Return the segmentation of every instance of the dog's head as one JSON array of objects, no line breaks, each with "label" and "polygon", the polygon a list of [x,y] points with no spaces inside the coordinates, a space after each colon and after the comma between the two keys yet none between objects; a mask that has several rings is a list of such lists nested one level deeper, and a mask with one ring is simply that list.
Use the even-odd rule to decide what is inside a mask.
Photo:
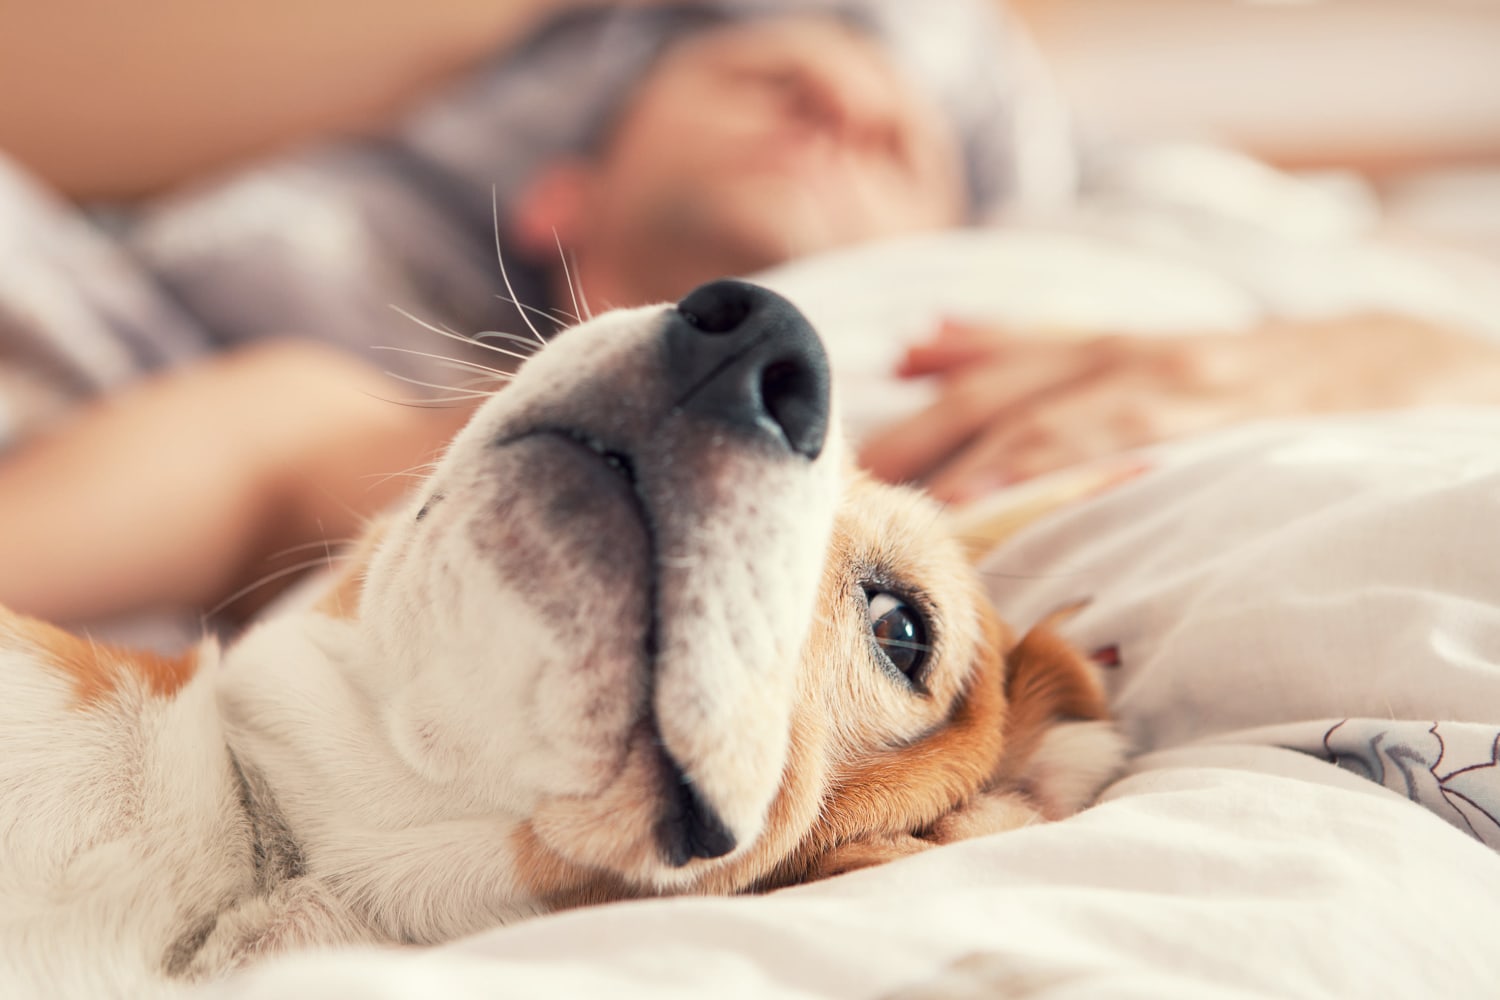
[{"label": "dog's head", "polygon": [[925,830],[999,781],[1025,782],[1015,748],[1031,753],[1056,716],[1099,717],[1104,712],[1088,669],[1059,643],[1017,658],[1009,631],[991,614],[959,541],[948,534],[941,510],[914,491],[877,484],[854,470],[831,423],[828,363],[815,332],[790,303],[755,285],[723,280],[700,288],[677,305],[608,313],[561,335],[476,414],[410,506],[388,520],[357,597],[358,630],[386,668],[376,687],[385,737],[412,770],[473,804],[522,819],[517,840],[534,894],[557,903],[665,890],[734,891],[810,877],[841,847]]}]

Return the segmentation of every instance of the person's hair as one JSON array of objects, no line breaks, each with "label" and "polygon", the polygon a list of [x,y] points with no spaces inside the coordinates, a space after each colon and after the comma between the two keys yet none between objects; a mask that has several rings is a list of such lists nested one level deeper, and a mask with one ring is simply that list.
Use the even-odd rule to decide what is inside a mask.
[{"label": "person's hair", "polygon": [[971,215],[980,216],[1002,200],[1013,187],[1015,72],[1007,63],[1006,32],[992,0],[944,0],[918,4],[911,0],[699,0],[688,2],[583,7],[562,12],[539,25],[525,40],[412,118],[403,129],[405,140],[450,174],[468,179],[488,202],[492,188],[505,206],[543,166],[563,156],[597,153],[642,81],[665,51],[685,40],[750,19],[797,14],[827,14],[855,26],[879,41],[915,85],[924,89],[949,116],[961,143]]},{"label": "person's hair", "polygon": [[[603,37],[599,37],[598,10],[573,11],[545,25],[544,33],[571,31],[575,25],[590,36],[595,52],[609,50],[618,78],[607,91],[603,91],[591,114],[579,122],[578,151],[589,156],[599,156],[608,146],[613,135],[645,81],[670,50],[683,43],[711,33],[794,13],[809,13],[805,5],[681,2],[625,10],[613,9],[604,14]],[[853,3],[827,3],[810,11],[817,16],[826,16],[879,40],[876,25],[865,9]],[[545,45],[549,41],[543,36],[538,43]]]}]

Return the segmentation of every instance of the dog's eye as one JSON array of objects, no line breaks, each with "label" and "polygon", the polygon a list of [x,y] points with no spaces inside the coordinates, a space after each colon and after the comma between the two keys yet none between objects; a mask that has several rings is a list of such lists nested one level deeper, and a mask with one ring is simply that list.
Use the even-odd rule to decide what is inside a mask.
[{"label": "dog's eye", "polygon": [[871,631],[877,644],[893,667],[916,684],[929,651],[925,625],[918,611],[889,591],[871,590],[867,592]]}]

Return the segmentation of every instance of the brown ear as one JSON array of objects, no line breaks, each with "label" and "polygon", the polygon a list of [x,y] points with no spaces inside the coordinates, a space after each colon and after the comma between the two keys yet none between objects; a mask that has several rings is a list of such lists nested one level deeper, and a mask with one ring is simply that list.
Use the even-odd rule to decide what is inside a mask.
[{"label": "brown ear", "polygon": [[1079,609],[1078,605],[1053,614],[1031,629],[1006,657],[1005,688],[1008,703],[1005,747],[994,788],[1018,790],[1033,799],[1049,819],[1069,814],[1088,802],[1103,784],[1118,771],[1124,756],[1124,741],[1109,719],[1108,708],[1096,666],[1056,632],[1056,626]]}]

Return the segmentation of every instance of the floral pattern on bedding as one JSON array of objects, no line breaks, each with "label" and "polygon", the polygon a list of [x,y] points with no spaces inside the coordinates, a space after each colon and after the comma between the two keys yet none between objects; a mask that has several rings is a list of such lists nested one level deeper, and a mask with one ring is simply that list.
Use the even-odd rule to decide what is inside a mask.
[{"label": "floral pattern on bedding", "polygon": [[1492,848],[1500,848],[1500,727],[1485,724],[1350,718],[1323,727],[1320,738],[1310,729],[1308,742],[1288,744],[1290,748],[1319,757],[1409,798]]}]

